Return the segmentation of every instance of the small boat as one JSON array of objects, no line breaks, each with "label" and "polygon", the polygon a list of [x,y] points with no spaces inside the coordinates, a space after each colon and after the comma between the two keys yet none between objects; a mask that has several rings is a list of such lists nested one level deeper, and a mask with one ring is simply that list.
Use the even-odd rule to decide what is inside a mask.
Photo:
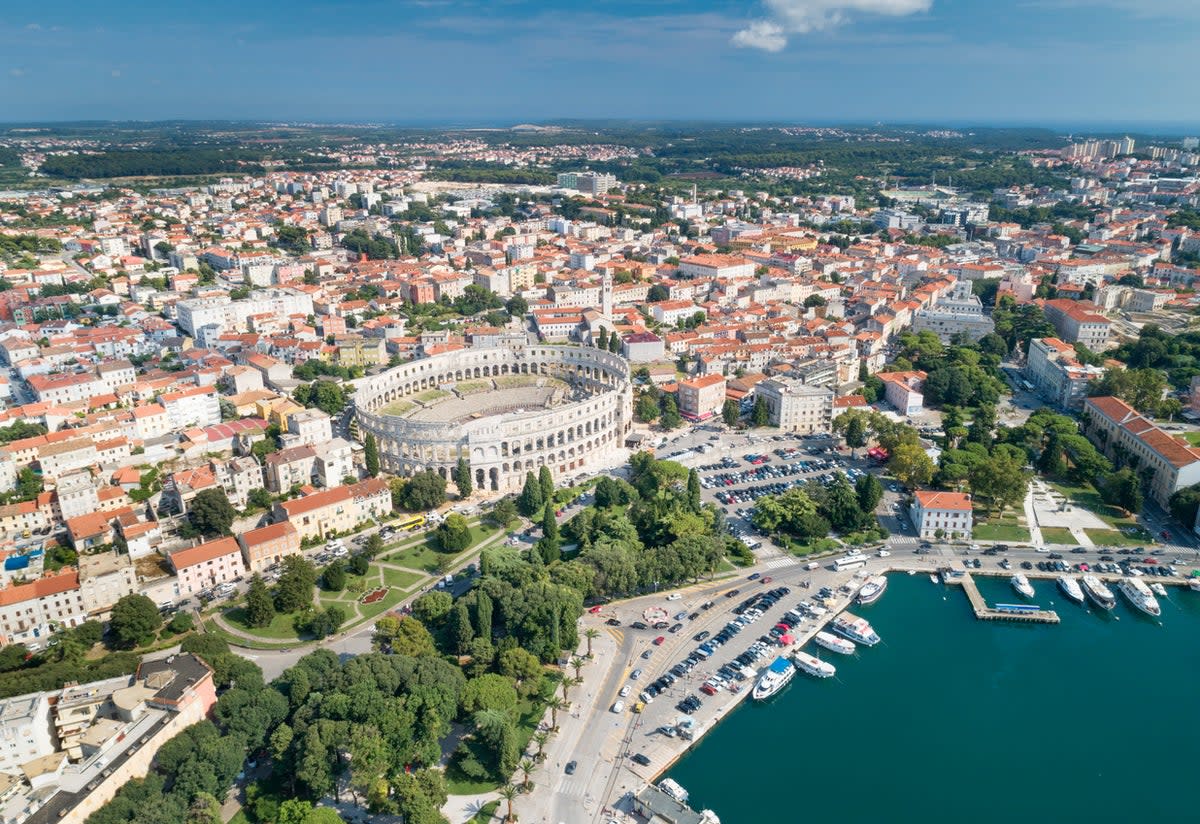
[{"label": "small boat", "polygon": [[843,654],[853,654],[856,650],[856,645],[850,640],[838,637],[830,633],[823,631],[818,631],[814,637],[814,642],[819,645],[831,651]]},{"label": "small boat", "polygon": [[777,693],[792,680],[796,671],[792,662],[781,656],[775,659],[762,676],[752,691],[752,698],[759,701],[769,698]]},{"label": "small boat", "polygon": [[1069,599],[1077,603],[1083,603],[1085,599],[1084,593],[1077,580],[1074,576],[1066,575],[1062,575],[1057,578],[1057,582],[1060,589]]},{"label": "small boat", "polygon": [[848,612],[844,613],[833,620],[831,627],[833,631],[854,642],[868,646],[873,646],[879,642],[880,638],[867,621]]},{"label": "small boat", "polygon": [[941,583],[937,575],[933,573],[929,573],[929,577],[932,583],[937,584]]},{"label": "small boat", "polygon": [[1035,595],[1035,590],[1025,575],[1021,573],[1016,573],[1010,580],[1010,582],[1016,592],[1022,596],[1028,598],[1033,598]]},{"label": "small boat", "polygon": [[1188,580],[1189,589],[1195,592],[1200,592],[1200,578],[1194,577]]},{"label": "small boat", "polygon": [[1155,582],[1149,585],[1153,593],[1159,597],[1166,598],[1167,596],[1167,591],[1164,585],[1159,582]]},{"label": "small boat", "polygon": [[1087,574],[1082,577],[1082,586],[1087,597],[1097,606],[1105,610],[1112,610],[1115,606],[1116,600],[1111,590],[1095,575]]},{"label": "small boat", "polygon": [[878,600],[887,588],[887,577],[883,575],[878,575],[870,578],[859,591],[855,601],[860,604],[869,604]]},{"label": "small boat", "polygon": [[1156,618],[1161,616],[1161,609],[1154,595],[1146,584],[1137,577],[1127,577],[1121,579],[1118,585],[1118,589],[1132,605],[1146,614]]},{"label": "small boat", "polygon": [[835,667],[831,664],[803,651],[798,650],[792,653],[792,657],[795,664],[800,670],[815,677],[824,678],[833,677],[836,673]]}]

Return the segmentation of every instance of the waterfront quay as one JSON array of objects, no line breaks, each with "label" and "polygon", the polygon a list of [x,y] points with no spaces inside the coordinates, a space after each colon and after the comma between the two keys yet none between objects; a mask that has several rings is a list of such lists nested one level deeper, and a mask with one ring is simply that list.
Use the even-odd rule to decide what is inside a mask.
[{"label": "waterfront quay", "polygon": [[[1009,577],[1016,571],[998,567],[999,557],[980,558],[987,566],[967,572],[962,561],[981,555],[964,547],[941,546],[922,554],[914,554],[915,545],[893,537],[888,557],[871,556],[863,570],[836,572],[832,567],[835,555],[818,559],[819,569],[806,569],[811,559],[761,551],[758,564],[723,578],[609,604],[582,617],[582,628],[600,631],[593,643],[593,659],[581,672],[584,682],[571,693],[572,709],[559,715],[560,732],[552,740],[533,792],[520,797],[514,805],[522,820],[538,822],[633,822],[631,797],[645,784],[654,782],[749,695],[754,680],[742,681],[736,694],[723,689],[689,714],[694,723],[690,739],[658,733],[659,727],[676,725],[684,715],[674,707],[685,696],[698,694],[698,687],[721,667],[746,650],[786,612],[825,586],[835,592],[821,618],[808,617],[790,631],[796,648],[805,645],[838,614],[852,605],[853,592],[841,589],[867,574],[936,575],[941,569],[963,570],[965,600],[978,618],[994,620],[975,582],[976,575]],[[679,679],[637,713],[631,711],[639,692],[696,648],[701,633],[715,634],[734,617],[733,608],[753,594],[783,586],[792,590],[755,622],[718,649],[713,656]],[[671,624],[683,624],[678,631],[631,628],[650,609],[665,610]],[[1014,547],[1004,555],[1015,564],[1047,557],[1033,548]],[[1052,582],[1060,573],[1021,570],[1029,579]],[[1181,577],[1158,579],[1169,586],[1186,584]],[[875,624],[875,628],[886,644],[888,626]],[[773,653],[753,665],[760,670],[772,661]],[[837,659],[820,650],[809,650],[836,664]],[[619,699],[625,704],[619,713],[610,711]],[[572,760],[577,764],[569,776],[564,769]],[[871,656],[872,648],[861,648],[857,655]],[[1121,576],[1097,573],[1106,582]],[[627,698],[618,696],[625,685],[631,688]],[[869,606],[859,613],[871,621]],[[635,754],[650,763],[633,762]]]},{"label": "waterfront quay", "polygon": [[966,595],[977,619],[1037,623],[1056,624],[1060,622],[1058,614],[1052,610],[1045,610],[1029,605],[999,605],[995,607],[988,606],[970,573],[948,574],[943,570],[942,579],[945,584],[961,586]]}]

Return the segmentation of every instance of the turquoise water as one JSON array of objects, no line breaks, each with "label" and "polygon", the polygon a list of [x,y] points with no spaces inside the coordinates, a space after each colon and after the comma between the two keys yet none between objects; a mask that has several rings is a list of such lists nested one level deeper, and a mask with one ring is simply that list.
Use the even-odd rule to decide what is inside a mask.
[{"label": "turquoise water", "polygon": [[[694,809],[711,808],[725,824],[768,822],[890,822],[957,823],[1199,821],[1195,781],[1200,767],[1200,593],[1169,587],[1161,625],[1134,611],[1120,597],[1113,613],[1091,612],[1066,600],[1051,581],[1034,581],[1040,605],[1058,610],[1063,622],[1056,626],[975,621],[962,591],[932,584],[927,575],[893,575],[881,601],[851,610],[870,620],[883,642],[850,658],[808,647],[838,665],[837,678],[819,681],[799,673],[785,691],[763,705],[745,701],[668,773],[690,792]],[[978,578],[981,591],[989,603],[1019,601],[1002,578]]]}]

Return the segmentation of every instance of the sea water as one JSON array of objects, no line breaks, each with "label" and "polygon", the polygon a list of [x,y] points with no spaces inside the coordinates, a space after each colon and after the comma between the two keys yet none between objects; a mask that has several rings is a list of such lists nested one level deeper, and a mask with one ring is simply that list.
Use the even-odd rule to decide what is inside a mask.
[{"label": "sea water", "polygon": [[[837,665],[837,677],[820,681],[800,673],[784,691],[765,703],[745,701],[668,773],[690,792],[692,807],[716,811],[723,824],[760,824],[764,822],[886,822],[959,823],[1200,821],[1196,791],[1200,762],[1200,593],[1170,586],[1158,621],[1135,611],[1121,596],[1111,613],[1069,602],[1052,581],[1035,579],[1036,603],[1060,613],[1058,626],[976,621],[960,588],[933,584],[927,575],[897,574],[879,602],[850,609],[870,621],[883,642],[843,657],[810,644],[805,648]],[[1003,578],[976,578],[988,604],[1022,602]]]}]

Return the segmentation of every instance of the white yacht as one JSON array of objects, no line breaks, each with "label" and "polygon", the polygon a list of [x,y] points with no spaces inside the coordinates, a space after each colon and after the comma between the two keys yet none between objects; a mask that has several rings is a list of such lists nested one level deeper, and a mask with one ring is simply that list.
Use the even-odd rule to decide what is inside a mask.
[{"label": "white yacht", "polygon": [[804,672],[815,677],[824,678],[833,677],[836,673],[836,668],[831,664],[803,651],[797,650],[791,654],[795,665]]},{"label": "white yacht", "polygon": [[831,651],[843,654],[853,654],[856,650],[856,646],[852,641],[838,637],[830,633],[823,631],[818,631],[814,637],[815,643]]},{"label": "white yacht", "polygon": [[1143,612],[1153,617],[1161,617],[1161,609],[1154,595],[1146,584],[1138,578],[1132,577],[1125,577],[1120,580],[1117,586],[1119,590],[1131,604]]},{"label": "white yacht", "polygon": [[1057,583],[1061,591],[1071,600],[1077,603],[1082,603],[1085,599],[1083,591],[1075,577],[1070,575],[1062,575],[1057,578]]},{"label": "white yacht", "polygon": [[1189,589],[1195,592],[1200,592],[1200,578],[1196,577],[1191,577],[1193,578],[1189,578],[1188,583]]},{"label": "white yacht", "polygon": [[856,600],[858,604],[869,604],[878,600],[883,594],[887,587],[888,580],[886,576],[882,575],[878,575],[870,578],[863,586],[857,595]]},{"label": "white yacht", "polygon": [[833,631],[852,641],[868,646],[872,646],[880,642],[880,638],[867,621],[848,612],[844,612],[833,620],[831,627]]},{"label": "white yacht", "polygon": [[1087,597],[1097,606],[1106,610],[1112,610],[1115,605],[1115,597],[1112,592],[1096,575],[1087,574],[1082,577],[1082,586]]},{"label": "white yacht", "polygon": [[783,656],[776,658],[761,677],[752,692],[752,697],[756,700],[765,700],[778,692],[792,680],[796,671],[792,662]]},{"label": "white yacht", "polygon": [[1016,592],[1022,596],[1028,598],[1033,598],[1035,595],[1035,590],[1025,575],[1021,573],[1016,573],[1010,580],[1010,582]]},{"label": "white yacht", "polygon": [[1168,594],[1164,585],[1159,582],[1154,582],[1149,585],[1152,591],[1157,597],[1166,598]]}]

